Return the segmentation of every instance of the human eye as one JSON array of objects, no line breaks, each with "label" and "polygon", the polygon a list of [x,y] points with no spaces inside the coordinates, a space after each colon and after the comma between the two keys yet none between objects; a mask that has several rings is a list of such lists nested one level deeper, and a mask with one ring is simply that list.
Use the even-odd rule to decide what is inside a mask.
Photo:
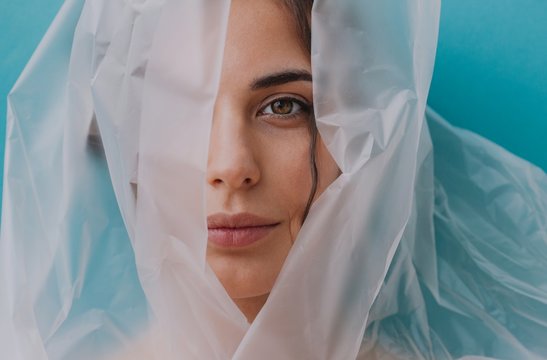
[{"label": "human eye", "polygon": [[259,110],[258,115],[279,118],[290,118],[301,115],[305,114],[309,114],[310,110],[310,105],[304,100],[293,97],[278,97],[268,102]]}]

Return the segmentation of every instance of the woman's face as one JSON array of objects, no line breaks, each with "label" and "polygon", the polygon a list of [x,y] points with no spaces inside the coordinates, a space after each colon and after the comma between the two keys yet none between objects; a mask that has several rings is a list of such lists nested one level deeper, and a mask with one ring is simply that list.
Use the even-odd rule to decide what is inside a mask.
[{"label": "woman's face", "polygon": [[[264,303],[300,229],[312,185],[310,154],[310,117],[313,101],[310,56],[298,37],[293,17],[279,0],[232,1],[219,90],[215,105],[207,172],[207,203],[209,235],[207,261],[231,297],[251,322]],[[318,175],[317,197],[338,175],[339,170],[319,137],[316,148]]]}]

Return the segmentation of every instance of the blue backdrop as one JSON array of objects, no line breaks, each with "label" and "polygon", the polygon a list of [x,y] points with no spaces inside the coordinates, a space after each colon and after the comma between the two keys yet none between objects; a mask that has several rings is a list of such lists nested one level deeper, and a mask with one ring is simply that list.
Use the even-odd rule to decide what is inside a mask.
[{"label": "blue backdrop", "polygon": [[[444,0],[443,4],[438,52],[429,103],[439,113],[454,124],[475,131],[534,163],[547,171],[547,41],[547,2],[538,0]],[[61,5],[62,0],[0,0],[0,164],[3,168],[6,107],[6,96]]]},{"label": "blue backdrop", "polygon": [[453,124],[470,129],[490,139],[547,171],[547,0],[443,0],[439,44],[434,76],[429,101],[432,107]]}]

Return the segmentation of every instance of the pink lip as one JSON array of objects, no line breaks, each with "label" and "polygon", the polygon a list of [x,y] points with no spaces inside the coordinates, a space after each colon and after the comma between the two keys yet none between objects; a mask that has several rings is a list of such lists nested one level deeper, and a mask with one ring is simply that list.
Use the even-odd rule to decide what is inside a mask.
[{"label": "pink lip", "polygon": [[248,213],[241,213],[233,215],[220,213],[208,216],[207,220],[208,226],[208,241],[220,247],[229,247],[234,248],[247,246],[261,239],[270,233],[280,223],[272,220],[267,219]]}]

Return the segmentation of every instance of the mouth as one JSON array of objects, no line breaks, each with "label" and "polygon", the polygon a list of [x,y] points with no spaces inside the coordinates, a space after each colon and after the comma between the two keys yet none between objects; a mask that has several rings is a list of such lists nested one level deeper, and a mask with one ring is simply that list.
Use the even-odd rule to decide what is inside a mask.
[{"label": "mouth", "polygon": [[267,236],[270,232],[280,224],[280,222],[264,218],[248,213],[242,213],[231,215],[220,213],[207,216],[208,232],[208,241],[217,246],[225,248],[238,248],[248,246]]}]

